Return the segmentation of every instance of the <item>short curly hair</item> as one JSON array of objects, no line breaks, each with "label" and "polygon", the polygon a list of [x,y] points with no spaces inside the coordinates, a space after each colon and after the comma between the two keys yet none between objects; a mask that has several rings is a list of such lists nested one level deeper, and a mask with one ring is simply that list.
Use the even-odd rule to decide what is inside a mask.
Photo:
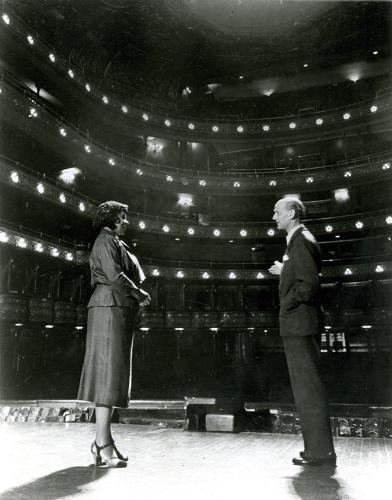
[{"label": "short curly hair", "polygon": [[128,212],[128,205],[120,203],[116,201],[106,201],[98,206],[96,214],[93,222],[93,226],[95,230],[99,230],[104,227],[107,227],[111,229],[115,229],[115,225],[118,221],[120,212]]}]

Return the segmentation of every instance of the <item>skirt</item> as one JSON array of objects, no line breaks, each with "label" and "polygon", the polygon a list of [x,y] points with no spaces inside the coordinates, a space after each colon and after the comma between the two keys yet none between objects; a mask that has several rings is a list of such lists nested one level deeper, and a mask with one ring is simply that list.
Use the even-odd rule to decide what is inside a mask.
[{"label": "skirt", "polygon": [[138,308],[124,307],[102,307],[89,307],[88,315],[85,357],[79,386],[78,399],[93,402],[97,405],[127,407],[130,395],[131,379],[131,370],[133,331],[138,314]]}]

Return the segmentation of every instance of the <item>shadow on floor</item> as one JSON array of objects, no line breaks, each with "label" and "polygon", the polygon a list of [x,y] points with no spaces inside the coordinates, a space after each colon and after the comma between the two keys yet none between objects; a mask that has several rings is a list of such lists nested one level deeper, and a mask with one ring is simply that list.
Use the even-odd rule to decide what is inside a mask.
[{"label": "shadow on floor", "polygon": [[31,482],[8,490],[0,495],[1,500],[29,499],[34,500],[53,500],[65,497],[69,495],[76,495],[82,492],[80,488],[85,485],[101,478],[110,471],[104,468],[97,468],[93,466],[88,467],[73,467],[61,470],[35,480]]},{"label": "shadow on floor", "polygon": [[336,466],[322,466],[306,467],[296,476],[291,478],[293,489],[298,497],[299,498],[305,500],[343,500],[341,499],[348,500],[347,494],[343,493],[341,486],[338,480],[333,477],[336,471]]}]

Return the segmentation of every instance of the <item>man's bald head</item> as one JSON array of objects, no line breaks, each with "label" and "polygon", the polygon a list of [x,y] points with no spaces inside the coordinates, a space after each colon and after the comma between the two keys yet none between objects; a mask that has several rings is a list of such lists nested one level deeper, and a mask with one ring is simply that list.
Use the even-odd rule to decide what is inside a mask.
[{"label": "man's bald head", "polygon": [[305,214],[305,207],[303,203],[297,198],[291,197],[286,197],[281,199],[275,204],[273,220],[275,220],[277,224],[278,229],[284,230],[288,231],[291,227],[293,227],[299,223]]}]

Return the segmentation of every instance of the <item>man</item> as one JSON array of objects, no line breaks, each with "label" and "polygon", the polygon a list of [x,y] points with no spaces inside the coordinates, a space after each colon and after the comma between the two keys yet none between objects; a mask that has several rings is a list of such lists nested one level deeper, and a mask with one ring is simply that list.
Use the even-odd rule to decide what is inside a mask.
[{"label": "man", "polygon": [[295,402],[298,412],[305,446],[299,457],[292,460],[295,465],[309,465],[336,464],[336,457],[333,444],[327,400],[319,372],[319,347],[318,338],[320,331],[319,278],[321,266],[321,254],[320,249],[314,237],[301,222],[306,210],[302,202],[295,198],[283,198],[277,202],[274,208],[273,220],[277,223],[277,229],[287,231],[287,247],[282,263],[278,261],[269,269],[272,274],[280,275],[279,291],[280,303],[279,323]]}]

